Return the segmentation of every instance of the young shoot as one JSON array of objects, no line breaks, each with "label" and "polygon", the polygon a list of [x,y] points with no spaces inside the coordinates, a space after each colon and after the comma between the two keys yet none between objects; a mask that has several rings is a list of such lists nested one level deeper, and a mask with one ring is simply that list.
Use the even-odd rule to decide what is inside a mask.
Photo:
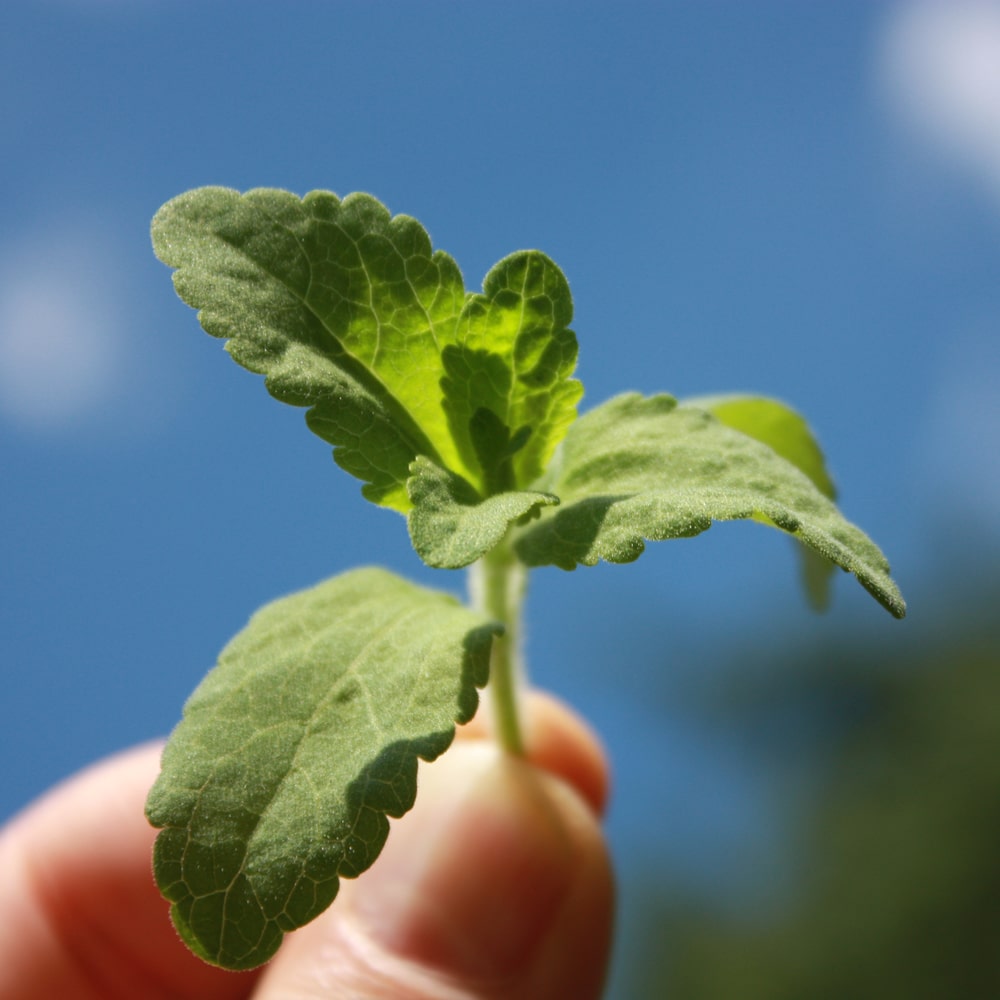
[{"label": "young shoot", "polygon": [[749,519],[791,535],[803,553],[808,594],[820,606],[836,566],[850,573],[896,618],[906,609],[880,549],[839,513],[819,448],[803,418],[777,400],[738,395],[689,400],[625,393],[576,416],[583,386],[573,377],[577,354],[569,287],[559,268],[538,250],[513,253],[491,268],[479,292],[468,292],[458,267],[413,218],[391,214],[369,195],[314,192],[302,199],[280,190],[235,191],[216,187],[194,190],[167,203],[152,221],[154,252],[174,270],[175,289],[238,364],[262,376],[272,397],[306,409],[307,426],[332,446],[335,462],[361,481],[362,496],[405,517],[412,546],[428,566],[472,571],[470,605],[375,568],[357,569],[263,607],[231,642],[191,697],[163,755],[161,774],[147,799],[148,818],[157,827],[154,872],[182,938],[204,960],[231,969],[252,969],[272,957],[284,934],[312,920],[333,902],[341,877],[356,877],[372,864],[386,839],[390,824],[415,802],[418,758],[430,762],[449,747],[457,725],[471,720],[487,681],[497,740],[513,755],[523,752],[519,618],[529,569],[635,561],[647,542],[694,536],[719,520]]}]

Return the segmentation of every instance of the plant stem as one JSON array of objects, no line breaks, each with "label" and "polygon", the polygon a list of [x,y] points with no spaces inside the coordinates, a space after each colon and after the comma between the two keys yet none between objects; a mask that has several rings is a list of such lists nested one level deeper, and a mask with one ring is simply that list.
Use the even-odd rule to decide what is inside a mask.
[{"label": "plant stem", "polygon": [[520,694],[525,682],[524,669],[520,652],[520,610],[526,583],[526,570],[505,543],[501,543],[470,568],[470,588],[473,606],[505,625],[505,634],[495,639],[492,647],[490,681],[487,693],[491,707],[496,738],[503,748],[514,755],[523,756],[525,750],[521,718]]}]

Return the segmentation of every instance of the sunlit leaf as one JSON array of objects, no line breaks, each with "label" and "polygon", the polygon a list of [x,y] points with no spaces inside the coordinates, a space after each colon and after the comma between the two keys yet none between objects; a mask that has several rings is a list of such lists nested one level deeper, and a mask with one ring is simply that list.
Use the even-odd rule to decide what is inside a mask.
[{"label": "sunlit leaf", "polygon": [[405,511],[409,504],[405,488],[409,464],[419,454],[427,455],[461,475],[467,472],[458,454],[445,414],[440,384],[444,371],[441,351],[455,338],[457,321],[466,299],[461,273],[449,255],[432,250],[429,237],[417,221],[405,216],[391,217],[383,205],[369,195],[355,194],[341,200],[329,192],[315,191],[301,199],[285,191],[259,189],[243,195],[225,188],[200,188],[171,200],[157,213],[152,225],[153,246],[160,259],[177,270],[173,280],[179,296],[196,309],[206,332],[229,341],[227,351],[243,367],[266,376],[267,389],[281,401],[310,408],[308,426],[334,446],[334,457],[343,468],[365,481],[364,493],[372,501]]},{"label": "sunlit leaf", "polygon": [[572,319],[573,307],[569,287],[560,269],[539,251],[522,251],[506,257],[493,267],[484,279],[483,294],[470,297],[460,318],[456,344],[443,352],[447,375],[444,384],[455,437],[471,465],[474,461],[482,470],[484,493],[489,494],[526,486],[543,472],[556,446],[576,416],[576,405],[582,394],[582,385],[571,377],[577,358],[577,340],[568,326]]}]

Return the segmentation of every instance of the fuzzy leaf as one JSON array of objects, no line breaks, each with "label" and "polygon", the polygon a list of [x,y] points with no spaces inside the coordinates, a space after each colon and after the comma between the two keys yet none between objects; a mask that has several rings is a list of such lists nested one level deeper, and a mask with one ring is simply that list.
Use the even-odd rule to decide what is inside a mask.
[{"label": "fuzzy leaf", "polygon": [[225,188],[201,188],[177,197],[161,208],[152,222],[153,247],[162,261],[177,269],[173,280],[180,298],[197,309],[204,330],[228,341],[227,351],[242,366],[265,376],[268,391],[280,401],[309,407],[309,427],[333,445],[336,462],[366,483],[362,491],[372,501],[404,511],[410,506],[405,487],[410,462],[422,453],[461,475],[469,474],[455,448],[442,400],[443,349],[453,342],[466,296],[459,268],[447,254],[432,250],[429,237],[416,220],[403,216],[391,217],[385,207],[369,195],[355,194],[341,200],[329,192],[315,191],[302,199],[281,190],[260,189],[244,194]]},{"label": "fuzzy leaf", "polygon": [[775,399],[742,395],[719,395],[681,400],[679,406],[708,410],[723,423],[767,445],[806,474],[823,494],[831,499],[836,499],[836,488],[827,470],[823,453],[806,420],[788,405]]},{"label": "fuzzy leaf", "polygon": [[[726,395],[684,400],[681,405],[708,410],[725,424],[766,444],[806,474],[823,494],[831,499],[836,499],[836,488],[828,473],[822,451],[804,418],[785,404],[773,399],[738,395]],[[834,564],[807,545],[799,545],[802,581],[811,604],[818,609],[825,609],[829,603]]]},{"label": "fuzzy leaf", "polygon": [[548,257],[537,251],[521,251],[499,261],[484,278],[483,293],[470,296],[460,319],[456,345],[445,348],[444,361],[447,373],[444,384],[453,434],[468,466],[479,466],[483,495],[525,487],[540,475],[576,415],[576,405],[582,394],[582,384],[571,378],[577,358],[576,335],[568,328],[573,312],[571,293],[563,273]]},{"label": "fuzzy leaf", "polygon": [[560,497],[561,506],[542,511],[538,521],[521,529],[513,545],[520,558],[529,566],[553,564],[566,569],[599,561],[624,562],[636,559],[644,549],[644,541],[693,536],[709,528],[713,520],[763,517],[851,573],[893,614],[902,618],[906,609],[883,554],[862,532],[844,519],[835,506],[802,471],[762,443],[725,425],[704,410],[678,407],[673,397],[626,394],[611,400],[579,419],[569,431],[549,472],[536,486]]},{"label": "fuzzy leaf", "polygon": [[525,491],[504,492],[482,500],[463,479],[440,468],[423,457],[414,462],[409,488],[413,507],[407,516],[412,545],[426,564],[439,568],[459,568],[469,565],[499,543],[512,523],[531,514],[541,507],[558,503],[558,499],[550,494]]},{"label": "fuzzy leaf", "polygon": [[417,759],[432,760],[450,745],[456,724],[474,715],[478,688],[487,681],[492,636],[500,631],[447,595],[423,589],[376,568],[353,571],[264,607],[224,650],[219,661],[191,697],[163,755],[162,771],[148,798],[147,813],[154,826],[162,827],[154,851],[155,874],[181,936],[202,959],[232,969],[248,969],[267,961],[285,933],[310,921],[334,900],[341,876],[355,877],[376,859],[388,832],[387,816],[399,817],[414,804]]}]

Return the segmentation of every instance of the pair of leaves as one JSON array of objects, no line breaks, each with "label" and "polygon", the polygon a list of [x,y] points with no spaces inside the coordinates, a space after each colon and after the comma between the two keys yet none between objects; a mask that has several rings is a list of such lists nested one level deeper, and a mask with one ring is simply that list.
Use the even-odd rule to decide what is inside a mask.
[{"label": "pair of leaves", "polygon": [[[493,548],[514,524],[542,515],[520,535],[517,552],[530,565],[627,561],[642,552],[644,539],[672,538],[704,530],[713,519],[752,518],[782,527],[805,544],[807,582],[815,602],[822,605],[831,562],[851,571],[895,615],[903,610],[880,553],[837,513],[820,452],[801,418],[775,401],[728,398],[694,401],[675,414],[661,402],[613,401],[574,425],[581,384],[571,377],[577,353],[569,288],[557,266],[536,250],[512,254],[490,269],[480,294],[466,293],[459,269],[412,217],[390,215],[372,196],[314,192],[301,199],[284,191],[201,188],[171,200],[155,215],[152,230],[155,251],[176,270],[174,285],[211,335],[228,339],[227,349],[239,364],[266,377],[267,388],[279,400],[308,407],[307,424],[333,446],[337,463],[364,481],[365,497],[408,514],[411,539],[420,556],[433,567],[466,566]],[[561,461],[561,479],[550,468],[553,452],[572,427]],[[704,424],[684,415],[695,405],[717,419]]]},{"label": "pair of leaves", "polygon": [[280,401],[307,407],[309,428],[333,445],[335,460],[363,482],[366,498],[405,513],[412,505],[406,489],[411,463],[421,455],[465,481],[479,497],[528,484],[544,470],[556,444],[574,418],[582,387],[570,378],[577,355],[569,288],[560,270],[540,252],[520,252],[501,260],[485,278],[483,294],[467,294],[457,265],[445,252],[432,250],[429,236],[415,219],[391,215],[375,198],[359,193],[340,200],[330,192],[314,192],[301,199],[284,191],[261,189],[242,195],[228,188],[199,188],[172,200],[157,213],[152,226],[153,247],[160,259],[176,269],[175,288],[182,299],[197,309],[206,332],[228,340],[227,350],[238,364],[265,376],[268,390]]},{"label": "pair of leaves", "polygon": [[799,415],[774,400],[743,398],[695,401],[679,406],[672,397],[623,394],[590,411],[571,426],[548,473],[536,483],[538,491],[504,494],[482,503],[448,490],[439,470],[428,463],[418,464],[412,494],[420,499],[410,521],[415,545],[431,563],[464,565],[488,551],[494,535],[482,529],[490,522],[489,504],[505,503],[515,513],[537,515],[513,531],[512,549],[526,566],[554,565],[569,570],[580,564],[631,562],[643,552],[646,541],[690,537],[708,529],[714,520],[753,519],[781,529],[802,543],[807,553],[806,578],[816,604],[824,602],[826,578],[835,565],[849,571],[892,615],[903,617],[906,605],[889,574],[888,562],[870,539],[841,515],[831,498],[833,486],[825,472],[818,447]]}]

